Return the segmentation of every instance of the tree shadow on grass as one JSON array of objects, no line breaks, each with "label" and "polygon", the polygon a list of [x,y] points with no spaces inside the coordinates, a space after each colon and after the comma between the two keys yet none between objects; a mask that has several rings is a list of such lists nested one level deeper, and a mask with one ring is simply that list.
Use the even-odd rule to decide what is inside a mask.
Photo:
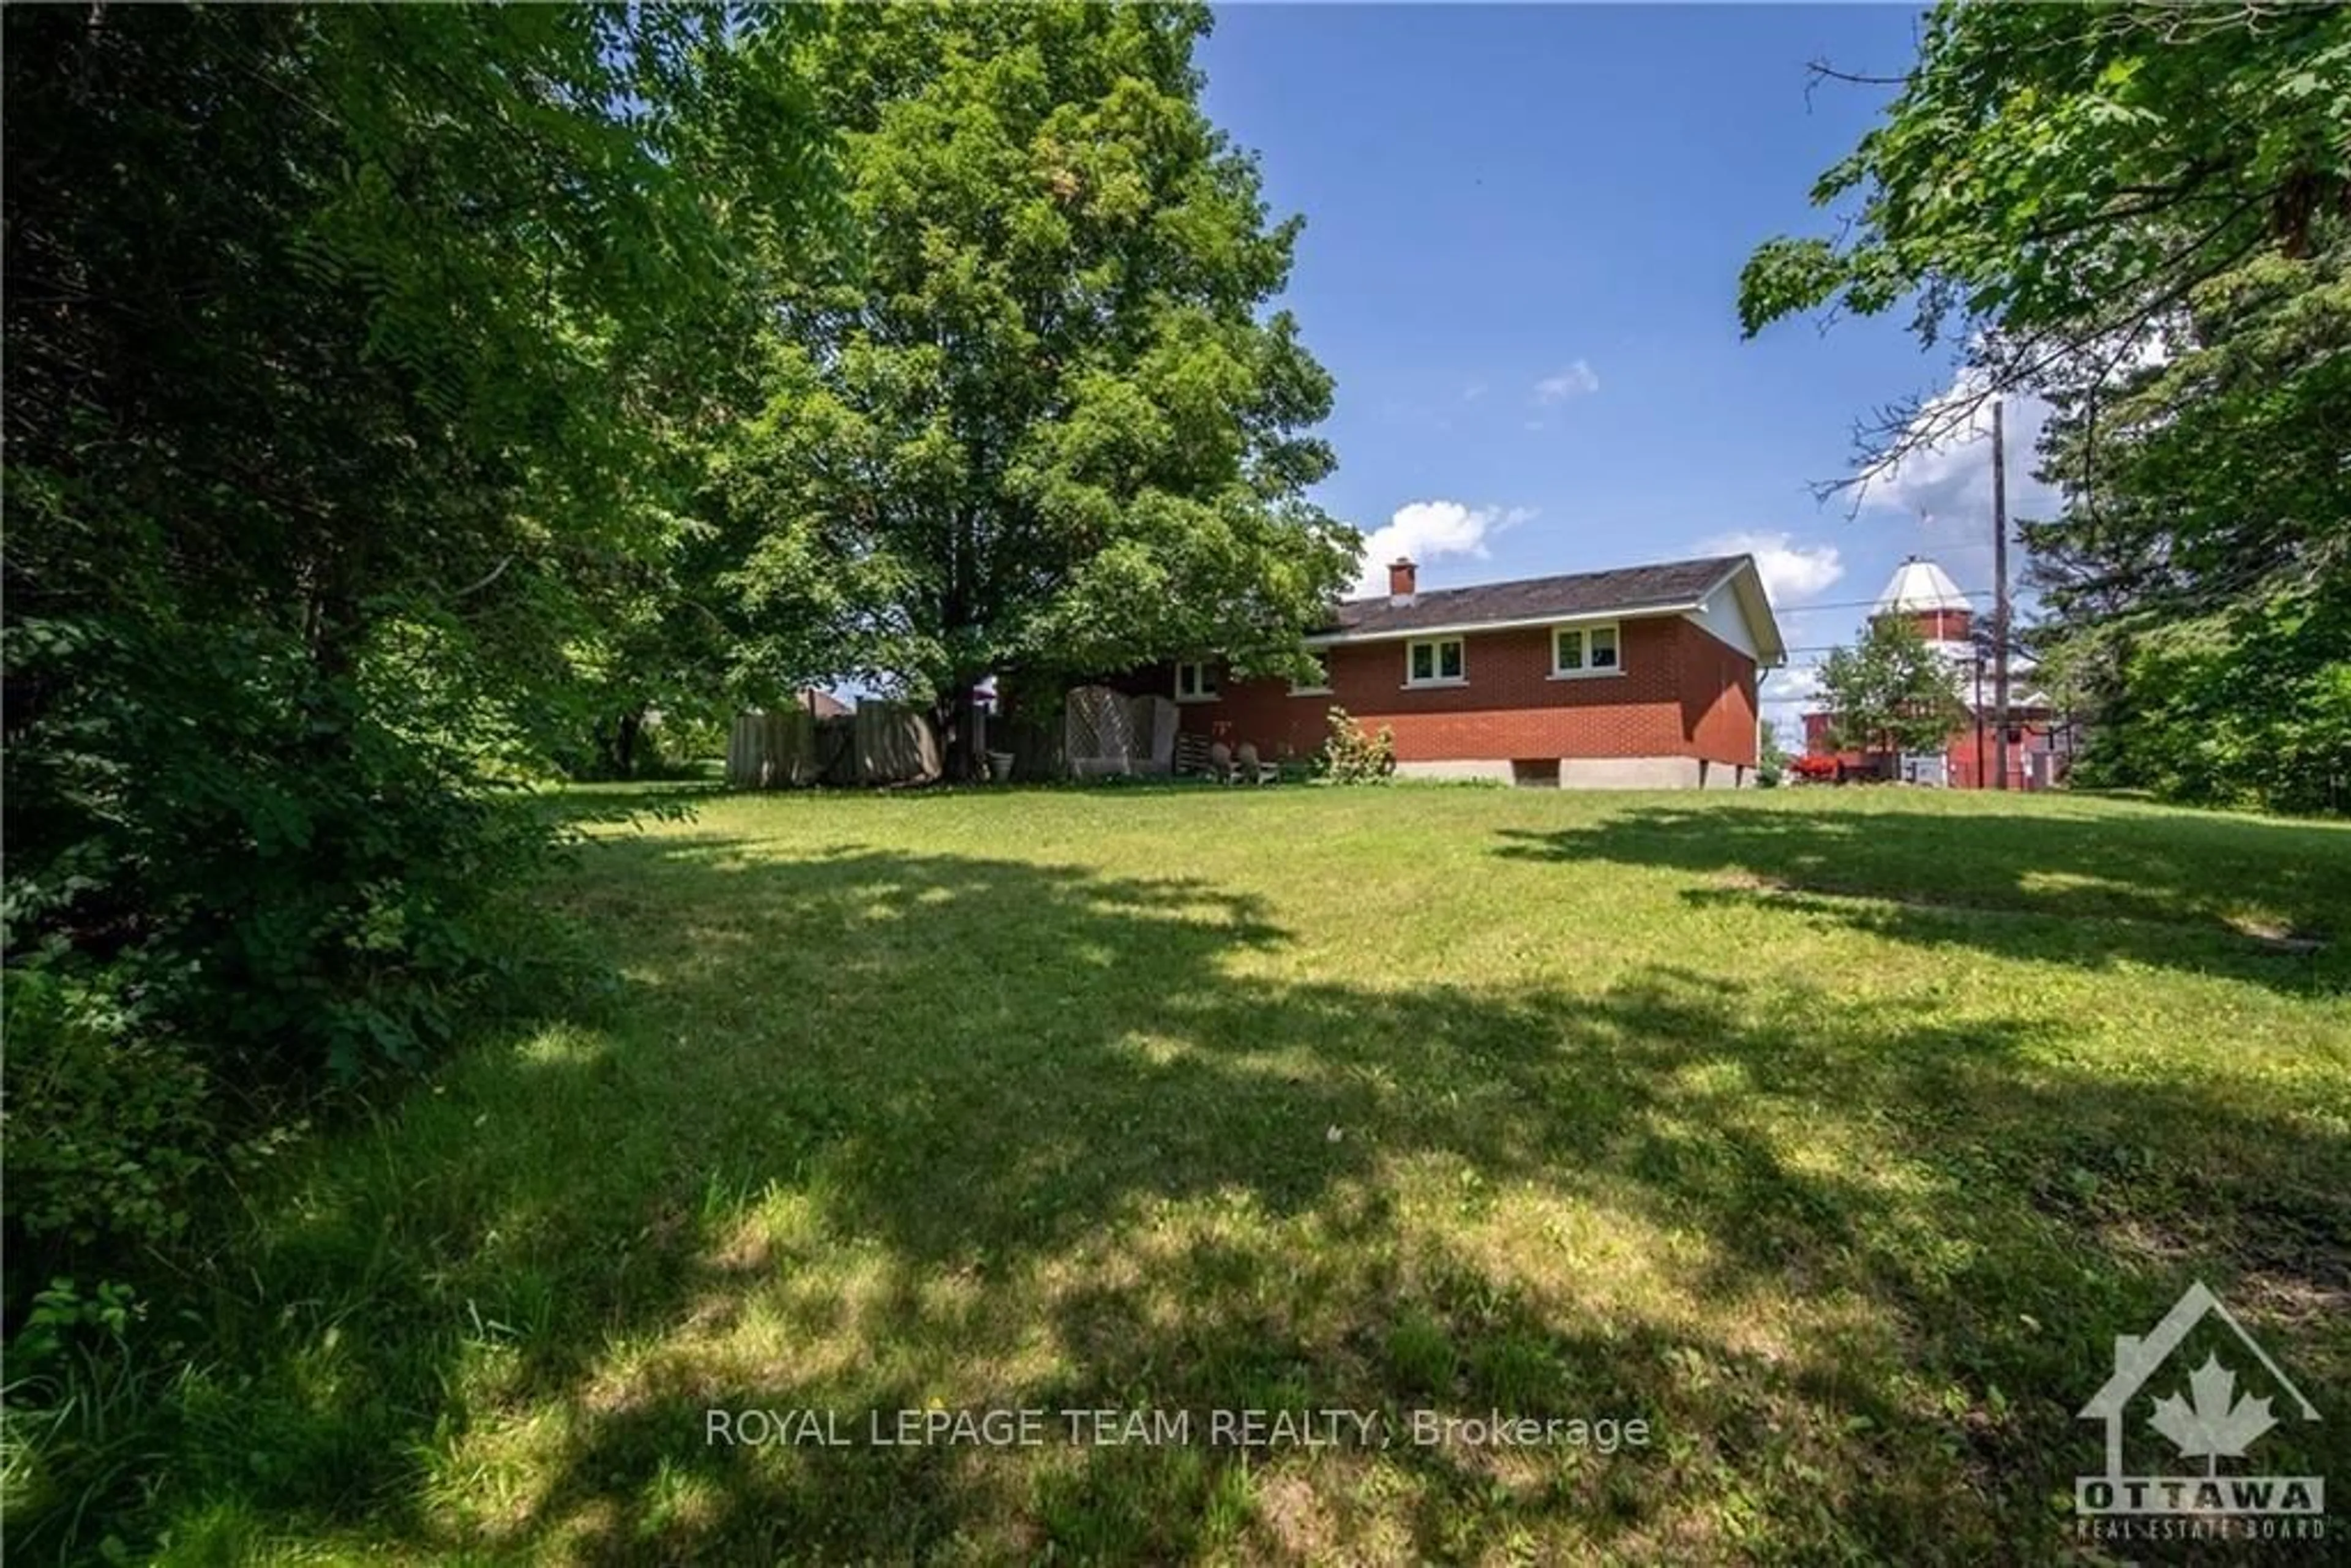
[{"label": "tree shadow on grass", "polygon": [[[2145,1328],[2192,1275],[2232,1294],[2298,1373],[2344,1379],[2351,1151],[2340,1128],[2226,1082],[2131,1081],[2064,1064],[2045,1019],[1909,1018],[1795,990],[1761,994],[1664,965],[1599,993],[1296,982],[1268,969],[1291,940],[1260,902],[1190,880],[1113,878],[1024,862],[849,849],[798,860],[709,838],[603,844],[581,897],[627,977],[619,1000],[466,1057],[378,1133],[328,1150],[234,1267],[256,1281],[181,1412],[192,1432],[238,1425],[237,1465],[201,1443],[174,1481],[177,1517],[196,1531],[209,1510],[434,1554],[482,1550],[580,1559],[1472,1557],[1522,1549],[1637,1556],[2047,1555],[2060,1537],[2045,1499],[2095,1454],[2071,1410],[2105,1375],[2111,1333]],[[1660,1447],[1643,1454],[1210,1447],[732,1447],[707,1440],[711,1407],[836,1410],[845,1424],[936,1403],[961,1408],[1352,1409],[1647,1418]],[[2333,1427],[2281,1438],[2319,1473],[2346,1456]]]},{"label": "tree shadow on grass", "polygon": [[1648,807],[1557,832],[1504,830],[1497,853],[1511,859],[1660,867],[1711,875],[1717,884],[1684,892],[1691,904],[1741,904],[1828,919],[1907,945],[1970,946],[2001,956],[2100,967],[2119,961],[2241,978],[2296,995],[2351,989],[2351,831],[2324,825],[2181,812],[2066,814],[2047,809],[2013,816],[1888,808],[1816,811],[1742,802],[1698,808]]}]

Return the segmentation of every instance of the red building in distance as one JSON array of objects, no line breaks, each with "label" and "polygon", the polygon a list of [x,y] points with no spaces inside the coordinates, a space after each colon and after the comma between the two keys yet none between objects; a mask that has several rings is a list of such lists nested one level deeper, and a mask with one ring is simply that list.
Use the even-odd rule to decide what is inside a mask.
[{"label": "red building in distance", "polygon": [[[1822,710],[1802,716],[1807,761],[1798,771],[1816,776],[1886,778],[1966,789],[1995,787],[2001,715],[1996,711],[1990,626],[1978,629],[1970,600],[1937,562],[1914,555],[1900,565],[1868,613],[1871,624],[1896,618],[1911,623],[1947,665],[1968,719],[1938,752],[1890,754],[1835,750],[1827,742],[1832,716]],[[2009,733],[2007,788],[2021,789],[2047,788],[2062,780],[2072,754],[2072,731],[2032,683],[2032,663],[2011,654],[2010,699],[2005,720]]]}]

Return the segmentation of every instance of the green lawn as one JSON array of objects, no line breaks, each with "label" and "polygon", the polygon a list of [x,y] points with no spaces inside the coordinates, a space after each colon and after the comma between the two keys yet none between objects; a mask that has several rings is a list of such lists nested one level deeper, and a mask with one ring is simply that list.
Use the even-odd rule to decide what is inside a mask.
[{"label": "green lawn", "polygon": [[[690,820],[602,831],[563,892],[620,969],[617,989],[547,998],[542,1025],[475,1043],[375,1127],[337,1133],[250,1210],[153,1470],[172,1556],[556,1560],[2022,1560],[2071,1555],[2073,1476],[2099,1468],[2099,1428],[2073,1416],[2109,1371],[2112,1335],[2146,1333],[2191,1279],[2204,1279],[2323,1410],[2260,1439],[2268,1469],[2351,1477],[2351,831],[2101,802],[1856,789],[1714,797],[1291,788],[697,799]],[[1071,1443],[1057,1415],[1040,1447],[711,1445],[708,1409],[831,1408],[862,1437],[870,1411],[1099,1408],[1188,1413],[1192,1443]],[[1647,1447],[1416,1445],[1397,1432],[1415,1410],[1477,1416],[1645,1420]],[[1393,1445],[1211,1447],[1210,1411],[1377,1411]]]}]

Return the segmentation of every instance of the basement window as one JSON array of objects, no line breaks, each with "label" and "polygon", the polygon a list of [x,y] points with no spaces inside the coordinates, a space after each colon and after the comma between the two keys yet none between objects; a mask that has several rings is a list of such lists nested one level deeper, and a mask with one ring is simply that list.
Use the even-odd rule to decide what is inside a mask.
[{"label": "basement window", "polygon": [[1176,664],[1175,699],[1180,703],[1193,703],[1217,700],[1218,695],[1217,680],[1211,665],[1205,662],[1186,662]]},{"label": "basement window", "polygon": [[1614,622],[1554,628],[1552,678],[1621,674],[1619,626]]},{"label": "basement window", "polygon": [[1410,642],[1407,648],[1407,686],[1458,685],[1466,684],[1463,638],[1449,637]]}]

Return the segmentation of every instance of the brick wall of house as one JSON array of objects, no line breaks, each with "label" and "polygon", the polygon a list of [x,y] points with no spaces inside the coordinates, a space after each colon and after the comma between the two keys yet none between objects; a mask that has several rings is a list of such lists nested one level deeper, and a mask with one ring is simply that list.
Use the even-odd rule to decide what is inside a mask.
[{"label": "brick wall of house", "polygon": [[1758,678],[1753,660],[1694,624],[1681,621],[1677,658],[1685,731],[1692,739],[1687,754],[1708,759],[1753,766],[1758,760],[1759,706]]},{"label": "brick wall of house", "polygon": [[[1399,761],[1580,758],[1693,757],[1752,766],[1756,759],[1756,676],[1751,660],[1690,622],[1671,617],[1625,621],[1620,627],[1623,674],[1552,679],[1549,632],[1543,628],[1468,634],[1464,643],[1465,685],[1406,688],[1405,642],[1342,645],[1330,650],[1331,692],[1292,695],[1286,681],[1225,682],[1217,700],[1183,705],[1182,727],[1235,745],[1250,740],[1266,758],[1311,755],[1323,742],[1330,706],[1343,706],[1367,729],[1393,728]],[[1161,669],[1127,689],[1173,692],[1173,673]]]}]

